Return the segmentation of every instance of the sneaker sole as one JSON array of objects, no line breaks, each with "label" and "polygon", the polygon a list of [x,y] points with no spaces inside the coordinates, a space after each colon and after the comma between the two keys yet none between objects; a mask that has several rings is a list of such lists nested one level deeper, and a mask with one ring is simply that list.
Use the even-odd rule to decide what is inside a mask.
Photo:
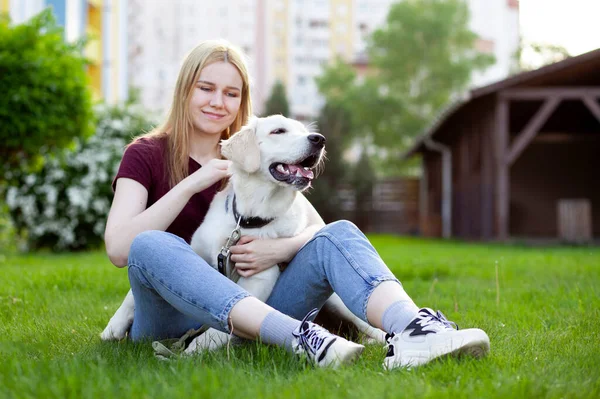
[{"label": "sneaker sole", "polygon": [[404,350],[400,355],[399,360],[389,359],[385,359],[384,364],[384,368],[390,370],[397,367],[403,367],[407,368],[419,366],[427,363],[433,360],[448,357],[466,357],[481,358],[488,354],[490,348],[488,335],[483,331],[478,329],[473,329],[468,336],[462,337],[449,337],[445,342],[432,345],[432,350],[428,351],[424,350]]}]

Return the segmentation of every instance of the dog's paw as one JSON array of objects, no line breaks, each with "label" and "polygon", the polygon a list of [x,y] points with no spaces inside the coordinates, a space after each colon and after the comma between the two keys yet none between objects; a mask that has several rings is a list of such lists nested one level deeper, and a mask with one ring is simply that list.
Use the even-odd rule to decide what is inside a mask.
[{"label": "dog's paw", "polygon": [[225,333],[211,328],[202,334],[197,337],[193,339],[189,346],[185,349],[184,354],[189,355],[196,354],[205,351],[211,351],[216,350],[226,345],[229,339],[229,335]]},{"label": "dog's paw", "polygon": [[386,344],[385,336],[385,332],[377,328],[372,327],[367,331],[363,332],[361,340],[361,344]]},{"label": "dog's paw", "polygon": [[100,335],[101,340],[106,341],[110,341],[121,340],[125,338],[133,323],[133,316],[131,316],[120,314],[117,310],[117,312],[110,320],[106,327]]}]

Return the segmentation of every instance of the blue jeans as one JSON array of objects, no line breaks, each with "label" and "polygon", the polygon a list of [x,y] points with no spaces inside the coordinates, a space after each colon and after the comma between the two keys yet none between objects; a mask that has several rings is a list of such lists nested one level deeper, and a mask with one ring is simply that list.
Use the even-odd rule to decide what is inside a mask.
[{"label": "blue jeans", "polygon": [[[159,339],[179,337],[189,329],[207,325],[222,331],[229,332],[227,319],[230,311],[236,303],[250,294],[222,275],[194,252],[184,240],[172,234],[160,231],[147,231],[138,235],[132,243],[129,256],[128,271],[131,286],[135,300],[135,311],[131,334],[133,341],[145,338]],[[383,281],[398,281],[384,263],[363,233],[353,224],[347,221],[338,221],[324,227],[302,247],[280,276],[267,303],[274,308],[299,320],[313,308],[320,308],[332,293],[336,292],[351,311],[366,322],[367,301],[375,287]]]}]

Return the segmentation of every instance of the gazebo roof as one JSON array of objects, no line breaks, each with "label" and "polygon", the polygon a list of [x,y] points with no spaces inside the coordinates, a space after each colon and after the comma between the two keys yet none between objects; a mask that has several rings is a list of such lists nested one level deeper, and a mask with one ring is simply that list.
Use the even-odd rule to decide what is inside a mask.
[{"label": "gazebo roof", "polygon": [[423,150],[425,141],[434,137],[439,130],[451,116],[461,112],[465,112],[473,105],[475,101],[488,96],[494,95],[500,91],[511,88],[553,87],[578,86],[600,86],[600,48],[578,56],[568,58],[562,61],[545,66],[538,69],[517,74],[500,81],[481,87],[469,90],[461,97],[442,110],[433,122],[416,140],[412,147],[403,154],[401,158],[406,159]]}]

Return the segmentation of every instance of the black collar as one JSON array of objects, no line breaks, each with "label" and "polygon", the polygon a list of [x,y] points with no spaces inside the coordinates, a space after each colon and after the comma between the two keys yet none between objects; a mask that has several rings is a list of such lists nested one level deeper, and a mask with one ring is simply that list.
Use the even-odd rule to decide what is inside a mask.
[{"label": "black collar", "polygon": [[232,208],[233,214],[237,224],[239,220],[239,226],[243,228],[259,228],[265,226],[274,220],[275,218],[265,219],[258,217],[245,217],[240,215],[237,210],[236,203],[236,197],[234,193],[233,200]]}]

